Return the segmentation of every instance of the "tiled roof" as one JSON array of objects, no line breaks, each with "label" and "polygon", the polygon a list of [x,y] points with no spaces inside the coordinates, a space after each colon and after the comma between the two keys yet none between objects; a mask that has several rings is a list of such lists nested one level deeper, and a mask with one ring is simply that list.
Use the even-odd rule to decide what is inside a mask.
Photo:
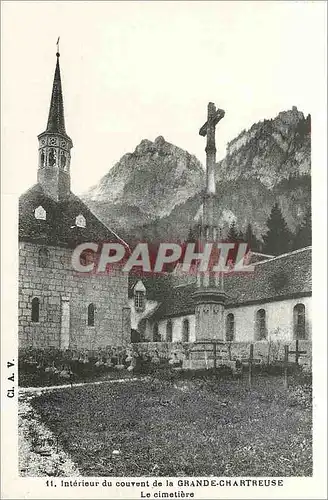
[{"label": "tiled roof", "polygon": [[196,289],[195,284],[189,284],[175,287],[171,290],[166,300],[161,303],[154,313],[154,316],[158,319],[162,317],[173,316],[178,316],[190,314],[193,314],[195,310],[195,306],[193,298],[193,293]]},{"label": "tiled roof", "polygon": [[[257,263],[254,272],[247,274],[234,274],[226,275],[224,279],[224,288],[229,297],[227,302],[227,306],[235,307],[246,304],[277,300],[292,297],[311,295],[312,286],[311,283],[311,246],[303,249]],[[195,313],[194,312],[195,307],[192,295],[196,288],[195,283],[186,285],[178,286],[171,289],[166,300],[161,303],[155,314],[157,318],[169,316],[177,316]]]},{"label": "tiled roof", "polygon": [[312,247],[299,250],[286,254],[264,261],[256,263],[254,272],[249,275],[241,274],[232,274],[225,279],[225,290],[229,297],[228,304],[232,305],[260,301],[278,300],[281,298],[297,295],[310,295],[312,288],[311,266]]},{"label": "tiled roof", "polygon": [[[40,184],[36,184],[23,194],[19,200],[19,239],[23,241],[28,241],[36,243],[57,246],[68,246],[73,247],[82,242],[88,242],[121,241],[118,236],[103,224],[78,197],[71,193],[66,201],[56,202],[45,194]],[[34,211],[40,204],[46,212],[46,220],[40,220],[35,218]],[[76,227],[75,220],[80,213],[86,218],[86,227]]]}]

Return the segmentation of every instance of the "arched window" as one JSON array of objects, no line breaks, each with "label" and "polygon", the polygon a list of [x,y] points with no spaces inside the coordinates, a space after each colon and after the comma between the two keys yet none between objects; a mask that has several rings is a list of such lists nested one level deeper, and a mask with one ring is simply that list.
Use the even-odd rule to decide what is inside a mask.
[{"label": "arched window", "polygon": [[261,309],[256,312],[256,340],[260,340],[265,339],[267,335],[266,320],[266,313],[264,309]]},{"label": "arched window", "polygon": [[61,150],[60,153],[60,164],[61,168],[63,168],[64,170],[66,163],[66,156],[65,152]]},{"label": "arched window", "polygon": [[95,324],[95,307],[93,303],[90,303],[88,306],[88,326],[94,326]]},{"label": "arched window", "polygon": [[235,328],[234,314],[230,313],[229,313],[226,318],[226,340],[228,341],[232,341],[234,340]]},{"label": "arched window", "polygon": [[189,342],[189,321],[188,319],[184,319],[183,321],[182,330],[182,341],[185,342]]},{"label": "arched window", "polygon": [[56,166],[56,162],[57,156],[56,151],[50,148],[48,158],[48,163],[50,167]]},{"label": "arched window", "polygon": [[173,326],[172,321],[170,318],[168,321],[167,319],[166,330],[166,341],[168,342],[172,342],[173,332]]},{"label": "arched window", "polygon": [[294,338],[297,339],[305,339],[306,337],[305,324],[305,308],[304,304],[300,303],[296,305],[295,306],[293,310],[294,328]]},{"label": "arched window", "polygon": [[39,299],[36,297],[35,296],[32,300],[32,305],[31,318],[32,322],[39,322],[39,312],[40,306]]},{"label": "arched window", "polygon": [[45,153],[44,150],[41,150],[40,157],[41,168],[45,167],[46,161]]},{"label": "arched window", "polygon": [[75,221],[75,225],[78,227],[85,228],[86,226],[86,221],[85,217],[81,214],[80,214],[76,217]]},{"label": "arched window", "polygon": [[36,208],[35,207],[34,215],[36,219],[41,220],[46,220],[46,212],[44,208],[41,205]]},{"label": "arched window", "polygon": [[135,291],[134,295],[134,299],[135,309],[141,311],[143,311],[145,307],[145,293],[142,291]]},{"label": "arched window", "polygon": [[40,248],[38,256],[38,266],[41,267],[45,267],[48,265],[49,259],[49,252],[47,248]]},{"label": "arched window", "polygon": [[159,332],[159,326],[157,322],[154,324],[153,331],[153,341],[156,342],[160,342],[161,340],[161,338]]}]

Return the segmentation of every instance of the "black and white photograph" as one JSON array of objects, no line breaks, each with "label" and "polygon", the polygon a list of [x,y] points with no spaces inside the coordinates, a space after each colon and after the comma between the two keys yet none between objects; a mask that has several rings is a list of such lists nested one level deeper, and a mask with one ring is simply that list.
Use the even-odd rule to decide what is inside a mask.
[{"label": "black and white photograph", "polygon": [[6,1],[2,2],[2,426],[2,498],[121,498],[131,499],[196,498],[326,498],[326,187],[327,173],[326,142],[326,1],[137,1]]}]

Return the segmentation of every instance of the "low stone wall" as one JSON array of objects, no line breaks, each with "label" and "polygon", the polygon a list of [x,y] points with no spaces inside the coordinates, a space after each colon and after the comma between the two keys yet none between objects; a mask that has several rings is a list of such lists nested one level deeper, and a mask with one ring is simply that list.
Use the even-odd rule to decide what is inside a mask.
[{"label": "low stone wall", "polygon": [[[216,354],[217,364],[224,363],[225,360],[230,361],[240,360],[246,363],[250,354],[250,345],[253,344],[253,351],[254,363],[265,365],[270,365],[284,361],[285,350],[284,346],[288,345],[290,351],[295,351],[297,342],[293,341],[286,342],[260,341],[255,343],[247,342],[223,342],[216,345]],[[144,356],[148,355],[150,358],[157,357],[171,360],[182,361],[185,368],[189,368],[187,361],[193,360],[204,361],[204,366],[209,367],[213,367],[214,362],[213,345],[209,344],[183,343],[150,342],[146,343],[137,343],[131,345],[132,350]],[[299,358],[299,365],[304,367],[307,370],[311,370],[312,364],[312,345],[310,341],[299,340],[299,351],[306,351]],[[289,354],[289,362],[295,362],[295,354]]]},{"label": "low stone wall", "polygon": [[[95,350],[76,350],[42,349],[28,348],[19,350],[19,371],[21,382],[25,385],[30,383],[34,378],[47,384],[47,379],[62,378],[71,379],[73,375],[79,379],[91,378],[103,373],[114,371],[118,368],[130,371],[139,370],[151,370],[154,365],[161,364],[165,359],[170,365],[192,370],[213,368],[215,358],[217,367],[223,365],[233,369],[239,364],[247,365],[250,354],[250,342],[223,342],[216,345],[216,353],[214,357],[213,345],[212,343],[188,343],[147,342],[131,344],[117,348],[113,346]],[[284,360],[286,343],[268,341],[253,342],[253,363],[263,366],[282,364]],[[306,371],[311,371],[312,363],[312,346],[310,341],[299,341],[298,349],[302,352],[299,358],[299,364]],[[289,357],[289,363],[295,363],[295,356],[296,342],[291,340],[288,344],[290,352]],[[237,359],[242,363],[236,363]],[[27,380],[23,380],[26,374]]]}]

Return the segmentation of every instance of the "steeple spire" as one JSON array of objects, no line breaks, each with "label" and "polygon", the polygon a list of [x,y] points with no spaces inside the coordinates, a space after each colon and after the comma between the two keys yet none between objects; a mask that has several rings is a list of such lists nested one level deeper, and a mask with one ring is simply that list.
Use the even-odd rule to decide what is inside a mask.
[{"label": "steeple spire", "polygon": [[57,51],[56,55],[57,59],[54,77],[53,84],[49,113],[46,131],[51,132],[57,133],[66,134],[64,112],[63,100],[61,79],[59,59],[60,55],[59,51],[59,39],[58,37],[57,46]]},{"label": "steeple spire", "polygon": [[48,120],[46,130],[38,136],[39,142],[39,158],[38,181],[48,195],[57,201],[64,199],[70,194],[70,151],[73,146],[72,141],[66,132],[65,125],[63,99],[60,68],[59,59],[60,55],[59,50],[59,37],[57,43],[56,64]]}]

